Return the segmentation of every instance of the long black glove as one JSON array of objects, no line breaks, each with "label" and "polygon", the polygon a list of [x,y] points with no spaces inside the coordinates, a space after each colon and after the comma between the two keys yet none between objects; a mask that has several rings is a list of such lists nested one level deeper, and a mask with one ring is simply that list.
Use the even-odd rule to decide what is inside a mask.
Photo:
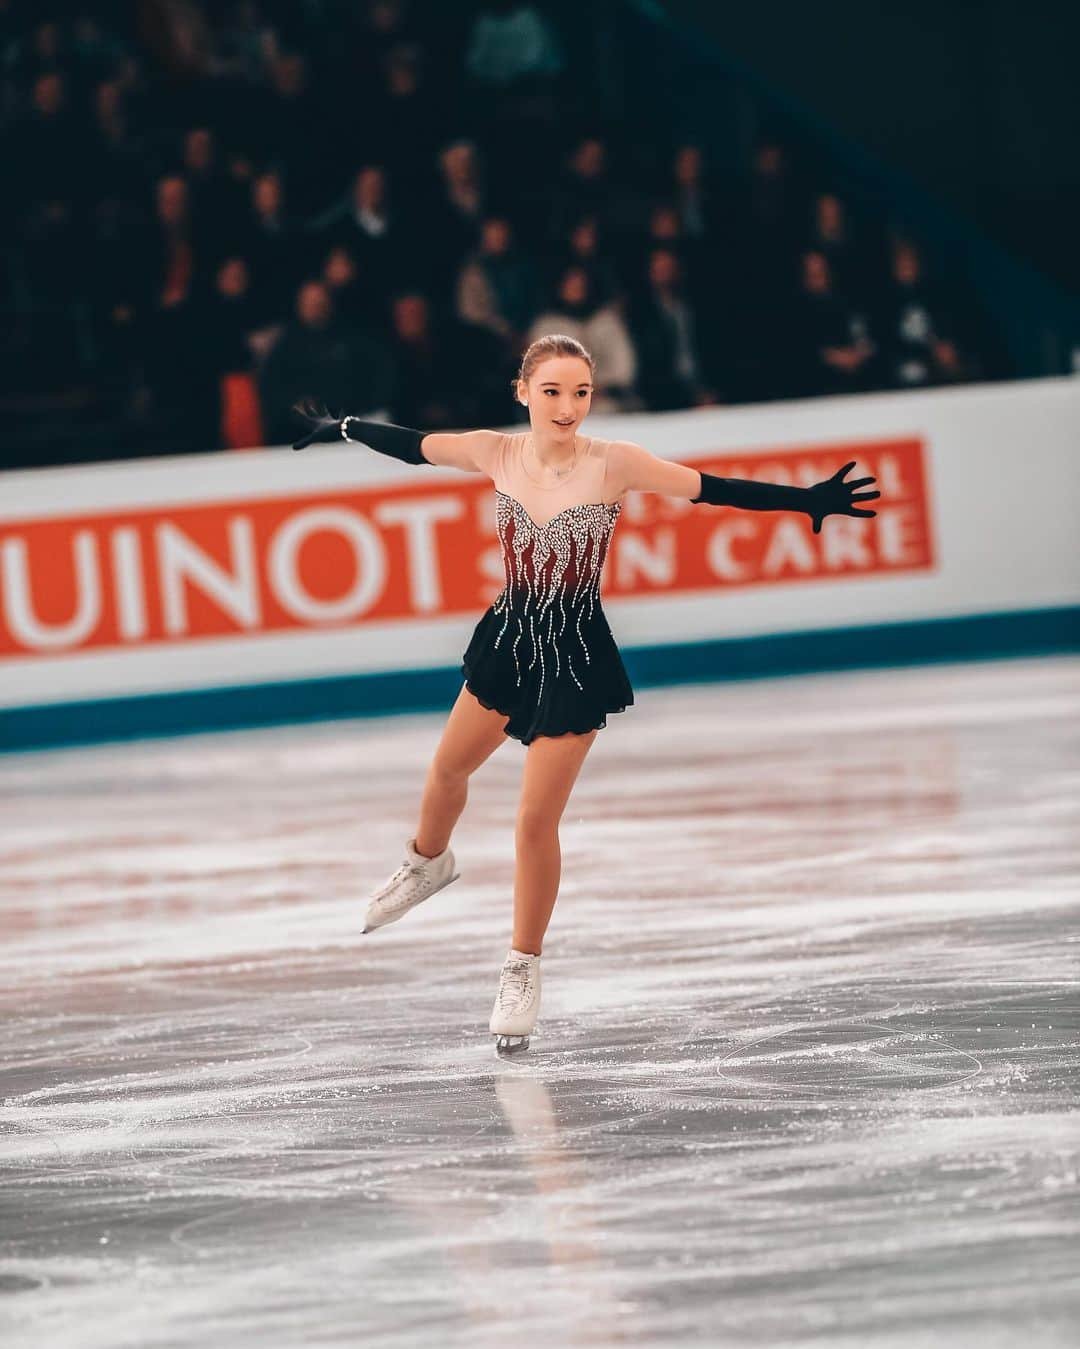
[{"label": "long black glove", "polygon": [[390,423],[368,421],[351,416],[338,419],[301,409],[303,415],[314,423],[310,431],[293,443],[293,450],[301,450],[314,443],[338,443],[344,441],[364,444],[377,451],[410,463],[426,465],[430,462],[421,453],[422,432]]},{"label": "long black glove", "polygon": [[851,503],[879,498],[880,491],[854,493],[855,489],[877,481],[873,475],[843,483],[844,476],[857,461],[851,461],[831,477],[810,487],[802,487],[728,478],[701,472],[702,490],[692,501],[759,510],[785,509],[805,512],[812,517],[814,533],[820,533],[823,518],[831,513],[873,518],[877,511],[857,508]]}]

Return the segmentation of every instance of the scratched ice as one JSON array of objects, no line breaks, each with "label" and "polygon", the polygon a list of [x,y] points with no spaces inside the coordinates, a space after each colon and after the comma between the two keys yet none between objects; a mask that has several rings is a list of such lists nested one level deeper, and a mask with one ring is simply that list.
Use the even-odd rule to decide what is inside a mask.
[{"label": "scratched ice", "polygon": [[399,863],[442,717],[412,716],[0,760],[2,1107],[0,1114],[0,1332],[8,1349],[292,1345],[804,1345],[860,1348],[1067,1346],[1080,1342],[1080,1145],[1077,969],[1080,884],[1080,660],[1065,657],[641,690],[633,714],[598,736],[563,822],[563,889],[546,945],[544,1006],[531,1052],[516,1063],[496,1060],[485,1025],[509,931],[513,829],[523,748],[511,740],[477,773],[455,841],[463,879],[397,925],[361,938],[364,894]]}]

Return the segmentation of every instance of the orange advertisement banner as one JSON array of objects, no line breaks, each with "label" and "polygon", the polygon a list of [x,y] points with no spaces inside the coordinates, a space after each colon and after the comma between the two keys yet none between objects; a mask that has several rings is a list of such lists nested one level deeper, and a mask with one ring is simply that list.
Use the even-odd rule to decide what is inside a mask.
[{"label": "orange advertisement banner", "polygon": [[[394,620],[416,620],[482,610],[499,592],[503,579],[492,484],[463,476],[461,483],[443,479],[429,486],[390,486],[136,509],[0,523],[0,659],[317,628],[336,628]],[[872,578],[934,567],[923,443],[913,438],[747,452],[693,459],[692,466],[725,476],[810,485],[855,459],[850,477],[874,475],[881,494],[875,519],[829,516],[818,536],[801,513],[744,511],[648,494],[629,494],[604,567],[603,598],[674,595],[752,585]]]}]

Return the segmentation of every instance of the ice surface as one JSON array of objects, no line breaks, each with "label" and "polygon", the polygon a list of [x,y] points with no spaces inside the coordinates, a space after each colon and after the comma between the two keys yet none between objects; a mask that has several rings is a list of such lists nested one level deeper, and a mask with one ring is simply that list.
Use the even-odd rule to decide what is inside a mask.
[{"label": "ice surface", "polygon": [[4,1048],[0,1116],[0,1333],[7,1348],[306,1345],[469,1346],[653,1345],[1070,1347],[1080,1341],[1080,932],[1080,660],[1066,657],[643,690],[597,737],[563,820],[563,887],[545,947],[543,1010],[528,1053],[497,1060],[486,1024],[509,934],[514,822],[524,747],[511,740],[476,774],[454,841],[463,879],[395,925],[361,938],[364,894],[399,864],[443,718],[413,716],[0,760],[0,1002]]}]

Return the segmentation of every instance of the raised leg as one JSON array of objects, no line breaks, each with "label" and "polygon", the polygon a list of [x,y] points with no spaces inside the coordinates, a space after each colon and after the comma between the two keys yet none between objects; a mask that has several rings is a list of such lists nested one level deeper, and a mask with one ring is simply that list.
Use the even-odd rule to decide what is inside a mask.
[{"label": "raised leg", "polygon": [[571,733],[555,737],[538,737],[527,748],[516,828],[516,858],[514,892],[513,948],[538,956],[557,896],[561,872],[561,852],[558,832],[560,820],[581,767],[599,729],[580,735]]},{"label": "raised leg", "polygon": [[431,858],[444,851],[448,845],[454,827],[466,804],[469,777],[507,738],[504,729],[507,720],[501,713],[484,708],[463,684],[429,768],[423,792],[415,840],[416,851]]}]

